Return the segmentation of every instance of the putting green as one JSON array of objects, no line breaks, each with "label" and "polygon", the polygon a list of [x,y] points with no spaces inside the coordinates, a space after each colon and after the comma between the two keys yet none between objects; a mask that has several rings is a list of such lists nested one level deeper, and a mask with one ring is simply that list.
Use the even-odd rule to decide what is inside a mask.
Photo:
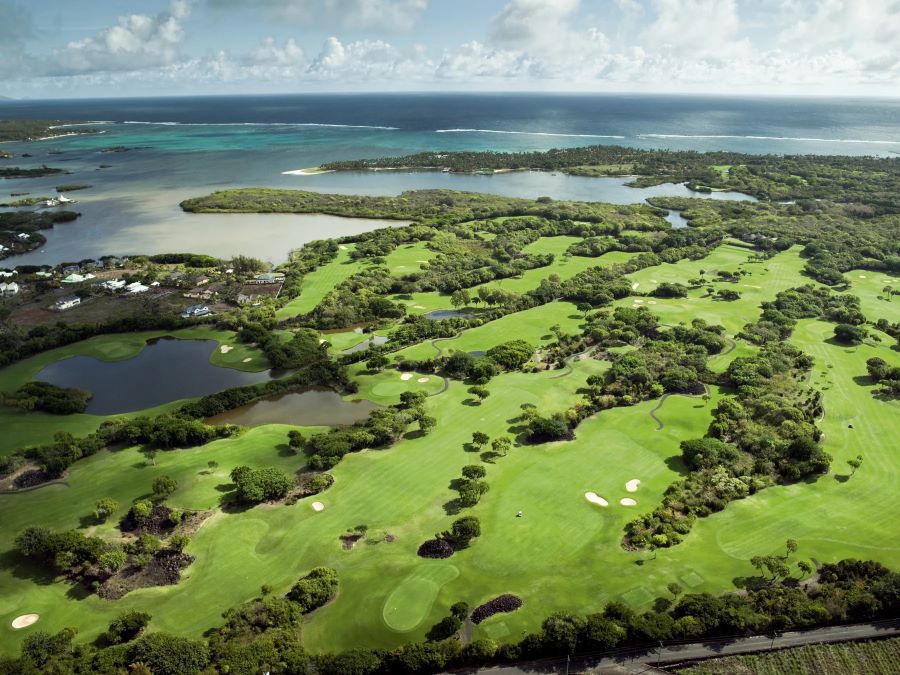
[{"label": "putting green", "polygon": [[428,615],[441,587],[459,576],[459,571],[453,564],[428,562],[423,564],[401,582],[388,596],[382,611],[383,620],[388,627],[397,632],[409,632],[418,627]]}]

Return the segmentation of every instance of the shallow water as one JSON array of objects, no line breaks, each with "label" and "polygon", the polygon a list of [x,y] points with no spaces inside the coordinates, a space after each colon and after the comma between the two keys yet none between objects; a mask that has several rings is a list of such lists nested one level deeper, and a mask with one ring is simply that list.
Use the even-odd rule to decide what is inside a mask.
[{"label": "shallow water", "polygon": [[209,360],[218,343],[212,340],[185,340],[165,338],[149,343],[139,354],[129,359],[110,362],[87,356],[76,356],[51,363],[39,372],[34,379],[51,383],[61,387],[75,387],[90,391],[93,395],[86,412],[90,414],[107,415],[141,410],[176,400],[202,396],[230,388],[267,381],[273,377],[272,371],[246,372],[212,365]]},{"label": "shallow water", "polygon": [[301,392],[283,394],[257,401],[206,419],[208,424],[236,424],[244,426],[259,426],[267,424],[289,424],[301,426],[324,426],[349,425],[366,419],[371,411],[380,408],[376,404],[366,400],[344,401],[339,394],[330,389],[317,387]]},{"label": "shallow water", "polygon": [[343,351],[343,353],[348,354],[356,353],[356,352],[368,350],[372,346],[380,346],[386,344],[389,338],[384,336],[371,335],[359,343]]}]

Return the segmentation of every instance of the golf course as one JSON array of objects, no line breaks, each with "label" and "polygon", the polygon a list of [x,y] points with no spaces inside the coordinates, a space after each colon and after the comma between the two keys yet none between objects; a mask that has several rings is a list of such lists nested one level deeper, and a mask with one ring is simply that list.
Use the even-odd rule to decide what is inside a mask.
[{"label": "golf course", "polygon": [[[33,448],[59,442],[59,432],[105,440],[41,484],[0,490],[0,654],[15,657],[30,634],[77,628],[74,644],[93,643],[126,611],[149,614],[145,630],[202,641],[235,607],[286,594],[313,569],[328,568],[339,578],[339,590],[297,620],[303,650],[312,656],[366,650],[389,652],[413,643],[437,643],[435,628],[460,602],[473,609],[508,593],[522,605],[475,622],[467,613],[448,639],[497,649],[549,631],[547,617],[601,615],[611,604],[646,617],[665,611],[679,595],[753,593],[770,581],[754,572],[756,557],[783,560],[785,569],[771,580],[810,581],[822,564],[853,558],[900,570],[900,531],[892,522],[900,506],[900,400],[866,373],[872,358],[900,367],[896,336],[900,305],[884,287],[900,288],[900,276],[861,257],[833,284],[822,283],[810,269],[812,230],[801,230],[794,206],[759,203],[734,215],[721,205],[716,222],[675,231],[646,204],[588,216],[604,206],[565,204],[566,221],[535,214],[478,218],[464,210],[462,192],[440,223],[424,205],[400,214],[423,223],[346,238],[311,264],[298,252],[282,269],[303,263],[295,293],[188,327],[102,334],[22,358],[0,370],[0,454],[18,461],[9,467],[50,472]],[[14,395],[48,368],[82,356],[121,365],[154,348],[159,338],[208,344],[208,366],[262,379],[229,385],[250,392],[241,404],[314,385],[337,391],[345,402],[363,400],[378,406],[370,421],[345,429],[284,423],[211,431],[209,442],[160,444],[101,434],[154,419],[202,421],[217,390],[114,414],[56,414],[14,406]],[[138,541],[122,524],[141,499],[163,504],[194,524],[180,545],[190,560],[174,583],[140,586],[109,599],[74,572],[22,553],[21,532],[37,527],[52,532],[74,531],[114,547]],[[781,459],[697,468],[682,444],[699,438],[751,457],[738,432],[715,432],[724,412],[744,405],[744,426],[775,443],[751,399],[772,394],[793,407],[776,426],[789,440],[808,432],[826,468],[795,475],[773,468]],[[753,488],[678,519],[674,486],[718,473]],[[273,471],[293,482],[326,475],[326,488],[237,503],[241,471]],[[422,554],[426,540],[446,541],[458,517],[475,516],[481,532],[438,558]],[[271,370],[302,337],[334,380],[313,380],[299,361]],[[866,334],[852,344],[836,338],[835,302],[858,312]],[[370,442],[377,419],[406,414],[402,429],[384,443]],[[765,358],[764,382],[749,395],[740,370]],[[326,453],[328,435],[356,434],[336,455]],[[104,497],[119,505],[114,517],[93,516]],[[788,243],[760,248],[754,229]],[[644,535],[632,522],[653,512],[655,520]],[[786,315],[777,338],[758,338]],[[479,487],[473,504],[462,499],[465,485]],[[795,311],[792,297],[820,305]],[[602,245],[606,250],[594,256],[572,252]],[[878,232],[897,233],[896,216]],[[123,379],[121,392],[147,384]],[[665,639],[703,634],[686,629]],[[840,215],[862,231],[868,223]],[[160,479],[173,486],[161,496]]]}]

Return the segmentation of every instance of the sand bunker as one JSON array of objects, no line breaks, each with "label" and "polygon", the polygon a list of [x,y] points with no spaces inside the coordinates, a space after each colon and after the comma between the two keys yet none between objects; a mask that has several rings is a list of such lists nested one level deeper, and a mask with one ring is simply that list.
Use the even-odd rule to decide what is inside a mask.
[{"label": "sand bunker", "polygon": [[348,247],[343,245],[340,245],[339,248],[341,250],[348,250]]},{"label": "sand bunker", "polygon": [[647,302],[649,303],[647,304],[652,305],[656,305],[657,303],[656,301],[652,300],[651,300]]},{"label": "sand bunker", "polygon": [[630,498],[622,498],[619,503],[623,506],[635,506],[637,503],[634,499]]},{"label": "sand bunker", "polygon": [[231,351],[234,347],[230,345],[223,345],[225,344],[221,345],[219,349],[222,354],[226,354]]},{"label": "sand bunker", "polygon": [[863,279],[867,278],[866,277],[865,275],[859,275],[858,278]]},{"label": "sand bunker", "polygon": [[242,362],[244,363],[248,363],[252,361],[252,358],[250,357],[245,357]]},{"label": "sand bunker", "polygon": [[37,622],[39,618],[39,614],[34,613],[30,614],[26,614],[16,617],[11,624],[13,629],[21,629],[32,625]]},{"label": "sand bunker", "polygon": [[400,376],[400,380],[407,381],[413,378],[413,375],[409,373],[405,373]]},{"label": "sand bunker", "polygon": [[631,288],[634,290],[638,288],[639,287],[639,283],[637,282],[633,282]]},{"label": "sand bunker", "polygon": [[424,260],[418,260],[415,262],[420,263],[427,263],[430,261]]},{"label": "sand bunker", "polygon": [[425,309],[425,307],[421,305],[414,305],[413,307],[417,309]]},{"label": "sand bunker", "polygon": [[644,302],[643,299],[635,299],[634,302],[636,304],[641,304]]},{"label": "sand bunker", "polygon": [[636,492],[641,482],[639,479],[633,479],[626,482],[625,487],[628,492]]},{"label": "sand bunker", "polygon": [[313,502],[311,505],[313,510],[317,512],[320,512],[324,510],[325,506],[322,502]]},{"label": "sand bunker", "polygon": [[427,383],[429,380],[429,378],[425,377],[420,377],[422,378],[418,378],[417,381],[419,383]]},{"label": "sand bunker", "polygon": [[590,502],[604,507],[608,506],[608,502],[597,494],[593,492],[585,492],[585,498]]}]

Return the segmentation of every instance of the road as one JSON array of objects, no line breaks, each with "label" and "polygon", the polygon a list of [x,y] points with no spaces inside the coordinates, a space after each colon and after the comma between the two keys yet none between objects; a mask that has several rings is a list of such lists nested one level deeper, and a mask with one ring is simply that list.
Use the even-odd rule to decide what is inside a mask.
[{"label": "road", "polygon": [[[638,648],[593,655],[572,655],[567,671],[572,674],[589,672],[595,669],[634,664],[656,665],[771,650],[817,643],[843,641],[894,636],[900,636],[900,618],[870,623],[836,626],[806,631],[778,633],[777,636],[765,635],[725,639],[719,638],[703,642],[666,644],[662,649],[650,648]],[[553,659],[468,671],[483,675],[524,675],[536,673],[567,673],[566,658]]]}]

